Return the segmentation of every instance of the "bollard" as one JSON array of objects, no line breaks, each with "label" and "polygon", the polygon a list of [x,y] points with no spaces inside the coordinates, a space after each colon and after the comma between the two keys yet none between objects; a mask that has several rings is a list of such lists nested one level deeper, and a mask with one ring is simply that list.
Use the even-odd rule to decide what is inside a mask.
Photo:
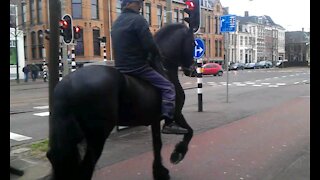
[{"label": "bollard", "polygon": [[197,82],[198,86],[197,90],[198,96],[198,112],[202,112],[203,110],[202,92],[202,81],[203,83],[202,76],[202,65],[203,61],[202,58],[198,58],[200,59],[197,59]]},{"label": "bollard", "polygon": [[71,53],[73,54],[71,54],[72,58],[71,65],[72,67],[71,72],[75,71],[76,69],[75,54],[75,49],[74,44],[70,47],[72,47]]},{"label": "bollard", "polygon": [[107,60],[106,55],[106,45],[104,45],[104,55],[103,53],[104,57],[104,62],[108,61]]},{"label": "bollard", "polygon": [[61,81],[63,76],[62,70],[63,71],[62,56],[63,56],[62,53],[63,52],[62,47],[63,46],[62,42],[60,42],[59,55],[59,81]]},{"label": "bollard", "polygon": [[46,62],[46,52],[44,47],[42,48],[43,62],[43,67],[42,65],[43,73],[43,78],[44,82],[47,82],[47,76],[48,68]]}]

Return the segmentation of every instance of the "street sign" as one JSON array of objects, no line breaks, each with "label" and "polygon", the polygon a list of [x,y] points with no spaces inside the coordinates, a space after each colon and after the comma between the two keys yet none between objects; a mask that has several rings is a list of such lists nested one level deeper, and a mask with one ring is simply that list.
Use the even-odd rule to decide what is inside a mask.
[{"label": "street sign", "polygon": [[194,54],[194,58],[198,59],[202,57],[204,54],[205,50],[205,46],[204,41],[200,38],[196,38],[195,41]]},{"label": "street sign", "polygon": [[236,30],[236,16],[234,15],[225,15],[220,17],[220,32],[235,32]]}]

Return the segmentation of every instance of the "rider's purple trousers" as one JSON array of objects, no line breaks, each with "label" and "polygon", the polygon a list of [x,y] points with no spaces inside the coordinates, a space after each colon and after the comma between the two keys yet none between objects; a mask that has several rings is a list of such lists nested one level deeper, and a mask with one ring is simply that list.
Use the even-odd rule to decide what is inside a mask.
[{"label": "rider's purple trousers", "polygon": [[135,76],[147,81],[159,89],[160,89],[162,97],[162,115],[163,115],[171,119],[173,119],[175,106],[175,88],[173,84],[159,73],[152,68],[148,66],[146,67],[140,68],[137,70],[126,72],[125,73],[130,75]]}]

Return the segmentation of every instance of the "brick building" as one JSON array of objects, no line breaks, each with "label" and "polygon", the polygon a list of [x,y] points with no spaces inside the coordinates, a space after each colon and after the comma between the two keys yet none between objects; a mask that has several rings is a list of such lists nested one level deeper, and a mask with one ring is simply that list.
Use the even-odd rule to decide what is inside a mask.
[{"label": "brick building", "polygon": [[[107,40],[106,46],[107,50],[107,60],[113,59],[110,38],[110,28],[120,13],[121,11],[120,6],[121,2],[118,0],[61,0],[62,12],[69,14],[73,17],[73,25],[78,25],[81,29],[81,38],[77,40],[77,45],[75,46],[76,62],[78,64],[103,60],[103,50],[97,37],[106,36]],[[43,56],[41,49],[44,45],[48,55],[49,47],[48,49],[49,42],[44,37],[44,30],[49,28],[49,12],[48,8],[49,0],[23,0],[15,2],[18,4],[19,28],[24,31],[24,42],[26,64],[36,63],[41,65]],[[202,24],[198,36],[204,38],[206,45],[206,53],[204,59],[206,61],[211,61],[222,62],[224,54],[223,36],[219,31],[219,20],[221,15],[223,15],[223,9],[219,0],[201,0],[202,9],[201,18]],[[145,0],[142,12],[144,16],[150,24],[150,29],[152,33],[156,32],[160,27],[166,24],[166,0]],[[183,0],[173,0],[171,5],[172,9],[172,23],[179,22],[183,22],[183,17],[187,14],[182,11],[186,7]]]}]

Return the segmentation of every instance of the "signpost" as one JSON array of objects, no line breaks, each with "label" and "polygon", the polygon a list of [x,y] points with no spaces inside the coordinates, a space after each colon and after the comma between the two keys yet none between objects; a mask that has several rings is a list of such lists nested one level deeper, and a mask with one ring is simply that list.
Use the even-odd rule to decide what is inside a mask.
[{"label": "signpost", "polygon": [[[220,17],[220,32],[225,33],[225,40],[228,39],[229,33],[230,32],[236,32],[237,26],[236,20],[236,16],[234,15],[225,15]],[[228,91],[229,73],[229,68],[228,66],[229,62],[228,57],[229,59],[229,49],[228,51],[229,45],[229,39],[228,42],[228,47],[225,42],[225,49],[227,52],[227,56],[225,56],[226,60],[227,79],[226,88],[227,86],[227,95],[226,100],[228,104]]]},{"label": "signpost", "polygon": [[198,96],[198,112],[202,112],[203,110],[202,92],[202,65],[203,61],[202,58],[204,54],[205,50],[205,45],[204,41],[200,38],[196,38],[195,41],[194,54],[194,58],[197,59],[197,82],[198,86],[197,90]]}]

